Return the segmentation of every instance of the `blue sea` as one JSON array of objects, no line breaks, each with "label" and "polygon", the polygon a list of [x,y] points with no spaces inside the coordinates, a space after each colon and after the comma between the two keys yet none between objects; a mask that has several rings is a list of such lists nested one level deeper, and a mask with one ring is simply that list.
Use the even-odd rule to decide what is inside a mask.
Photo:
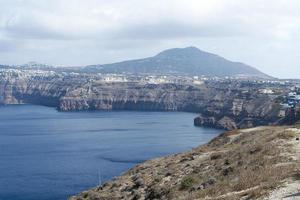
[{"label": "blue sea", "polygon": [[0,106],[0,200],[61,200],[85,190],[96,186],[121,174],[135,165],[149,159],[189,150],[199,145],[207,142],[221,132],[220,130],[205,128],[193,127],[193,119],[197,114],[178,112],[156,112],[110,111],[84,112],[59,112],[53,108],[29,105]]}]

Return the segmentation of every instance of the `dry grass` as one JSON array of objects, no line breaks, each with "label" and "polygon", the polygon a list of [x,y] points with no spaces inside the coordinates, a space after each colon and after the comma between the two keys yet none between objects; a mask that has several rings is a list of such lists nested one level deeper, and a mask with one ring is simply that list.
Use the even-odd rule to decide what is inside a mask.
[{"label": "dry grass", "polygon": [[[189,152],[147,162],[134,168],[122,177],[122,181],[116,181],[126,186],[126,181],[130,185],[135,185],[132,177],[138,176],[146,183],[138,188],[134,187],[125,190],[121,194],[117,193],[125,198],[132,199],[134,191],[139,191],[139,195],[146,198],[167,199],[220,199],[225,200],[244,199],[257,199],[266,195],[272,190],[282,184],[283,180],[292,177],[300,179],[300,175],[296,171],[300,169],[299,164],[290,157],[294,153],[291,145],[291,141],[296,141],[297,134],[286,127],[264,127],[242,131],[232,131],[225,133],[214,139],[206,145],[197,148]],[[116,196],[115,191],[119,191],[120,186],[112,189],[110,185],[101,190],[98,197],[109,196]],[[89,191],[94,195],[93,191]]]},{"label": "dry grass", "polygon": [[[207,189],[198,192],[195,196],[201,199],[206,197],[216,198],[219,196],[224,197],[220,199],[239,199],[243,196],[247,196],[253,198],[257,198],[265,195],[281,183],[285,179],[294,174],[296,167],[296,163],[289,163],[291,159],[285,155],[291,153],[291,149],[286,142],[296,137],[295,133],[284,129],[276,130],[278,129],[270,130],[267,129],[258,133],[254,132],[245,133],[224,146],[228,151],[222,155],[216,153],[212,154],[212,158],[223,158],[221,159],[212,159],[218,161],[212,164],[215,166],[222,166],[226,163],[230,169],[229,173],[225,175],[217,171],[209,171],[210,175],[220,177],[218,182],[213,186]],[[247,192],[242,192],[237,196],[234,192],[245,191]],[[247,191],[250,187],[255,189]],[[283,163],[286,165],[279,165]]]}]

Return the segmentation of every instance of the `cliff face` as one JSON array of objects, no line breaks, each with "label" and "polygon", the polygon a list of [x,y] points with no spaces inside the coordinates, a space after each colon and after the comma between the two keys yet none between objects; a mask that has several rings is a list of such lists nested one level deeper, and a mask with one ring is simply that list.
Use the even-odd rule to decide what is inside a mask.
[{"label": "cliff face", "polygon": [[[238,128],[247,128],[262,125],[273,124],[277,124],[281,123],[279,115],[280,107],[279,103],[276,100],[276,96],[259,95],[255,94],[250,97],[244,97],[242,96],[238,97],[234,97],[227,99],[228,102],[219,107],[215,106],[212,107],[213,112],[204,112],[194,119],[194,124],[200,126],[206,126],[213,127],[224,128],[228,130],[232,130]],[[240,103],[237,106],[236,102]],[[233,93],[229,96],[234,95]],[[217,107],[219,109],[214,109]]]},{"label": "cliff face", "polygon": [[51,106],[55,107],[59,105],[59,99],[66,94],[68,89],[74,87],[71,82],[67,82],[62,79],[64,78],[58,77],[40,77],[38,76],[30,77],[19,75],[21,76],[5,76],[0,78],[0,104],[19,104],[28,103],[42,105]]},{"label": "cliff face", "polygon": [[203,103],[209,101],[205,95],[206,87],[198,87],[170,84],[160,84],[156,85],[152,84],[126,83],[91,83],[69,92],[64,96],[60,100],[59,108],[64,111],[78,109],[102,109],[125,110],[138,110],[161,111],[188,111],[201,112],[203,108]]},{"label": "cliff face", "polygon": [[280,105],[277,99],[280,94],[274,95],[264,94],[258,93],[259,87],[248,85],[238,81],[230,82],[210,82],[200,85],[157,84],[151,84],[132,82],[104,82],[97,79],[97,76],[75,75],[66,75],[52,72],[47,74],[16,72],[10,72],[2,73],[0,77],[0,104],[16,104],[27,103],[57,107],[60,111],[87,110],[135,110],[158,111],[189,111],[202,114],[194,120],[194,124],[198,126],[207,126],[228,129],[229,130],[273,123],[276,124],[280,122],[281,117],[279,117]]},{"label": "cliff face", "polygon": [[190,112],[201,113],[201,115],[194,120],[194,124],[198,126],[205,126],[223,128],[230,130],[238,128],[244,128],[273,123],[276,124],[280,118],[278,115],[280,108],[279,104],[276,100],[277,96],[261,94],[254,92],[243,93],[244,89],[237,85],[224,89],[218,88],[214,88],[209,85],[193,86],[169,84],[162,84],[158,85],[131,83],[116,83],[112,84],[98,83],[90,83],[66,93],[60,100],[59,105],[59,109],[64,111],[73,110],[97,110],[101,109],[122,110],[136,110],[159,111],[186,111]]},{"label": "cliff face", "polygon": [[[129,199],[137,199],[141,200],[160,199],[164,200],[169,199],[204,199],[219,200],[258,199],[279,199],[298,192],[299,182],[296,180],[297,172],[300,168],[300,160],[298,155],[300,147],[299,141],[300,131],[297,129],[286,127],[259,127],[250,129],[238,130],[225,133],[214,139],[207,144],[194,149],[188,152],[151,160],[138,165],[121,176],[109,182],[88,191],[83,192],[79,195],[71,198],[71,200],[93,200],[97,199],[106,200]],[[285,183],[296,185],[294,191],[289,190],[293,188],[284,188],[283,193],[278,192],[273,188],[283,187]]]}]

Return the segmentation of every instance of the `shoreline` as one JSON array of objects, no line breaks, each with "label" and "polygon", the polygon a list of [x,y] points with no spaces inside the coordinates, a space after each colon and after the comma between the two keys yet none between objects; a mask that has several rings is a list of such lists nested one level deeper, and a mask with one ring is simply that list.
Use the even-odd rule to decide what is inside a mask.
[{"label": "shoreline", "polygon": [[[239,199],[246,196],[250,198],[260,199],[267,198],[269,194],[274,193],[274,188],[281,188],[283,181],[284,183],[292,178],[296,169],[300,169],[300,162],[296,159],[291,159],[295,154],[293,149],[293,145],[299,145],[297,139],[300,135],[300,131],[284,126],[265,126],[246,129],[236,130],[222,133],[207,143],[194,148],[189,151],[149,160],[137,165],[131,169],[114,179],[92,189],[82,192],[76,196],[70,197],[70,200],[77,200],[86,199],[91,200],[98,199],[151,199],[155,198],[160,199],[185,199],[187,195],[194,199],[200,199],[204,198],[211,199]],[[286,157],[278,153],[281,151],[287,152]],[[242,144],[247,141],[250,143],[245,146]],[[279,170],[276,166],[285,168]],[[264,157],[264,155],[269,155],[269,157]],[[242,159],[239,157],[243,155]],[[288,164],[282,165],[287,162]]]},{"label": "shoreline", "polygon": [[228,129],[216,126],[206,125],[204,125],[200,126],[195,124],[195,120],[199,117],[199,113],[190,111],[185,111],[167,110],[148,110],[130,109],[95,109],[77,110],[60,110],[58,106],[44,105],[40,104],[22,103],[12,103],[10,104],[0,104],[0,106],[20,106],[25,105],[42,106],[50,108],[54,108],[56,111],[64,113],[65,111],[65,113],[88,112],[130,112],[154,112],[152,113],[159,112],[167,112],[174,113],[178,112],[189,113],[197,115],[193,120],[194,122],[194,126],[198,127],[209,128],[215,129],[222,130],[226,131]]}]

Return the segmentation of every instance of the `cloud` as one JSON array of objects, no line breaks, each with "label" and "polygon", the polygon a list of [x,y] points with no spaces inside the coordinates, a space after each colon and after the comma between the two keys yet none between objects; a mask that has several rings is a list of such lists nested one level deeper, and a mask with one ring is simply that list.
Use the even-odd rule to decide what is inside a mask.
[{"label": "cloud", "polygon": [[16,44],[12,41],[5,39],[0,39],[0,52],[11,52],[17,49],[17,48]]},{"label": "cloud", "polygon": [[[279,68],[278,63],[299,66],[300,62],[290,57],[299,50],[298,43],[300,39],[299,35],[300,25],[300,15],[299,11],[300,1],[296,0],[275,0],[271,1],[255,0],[212,0],[208,1],[202,0],[109,0],[38,0],[0,0],[0,62],[5,63],[15,62],[20,63],[30,60],[61,64],[87,64],[111,62],[131,58],[150,56],[165,48],[195,45],[205,50],[220,54],[234,60],[247,62],[255,66],[260,66],[265,72],[272,71],[272,67]],[[279,51],[274,51],[274,47],[280,47]],[[287,56],[280,59],[280,55]],[[276,62],[271,59],[273,56]],[[267,55],[265,59],[262,55]]]},{"label": "cloud", "polygon": [[[163,1],[153,0],[145,0],[141,1],[133,0],[122,0],[104,1],[88,0],[84,1],[76,0],[43,0],[39,1],[27,0],[1,0],[5,6],[1,7],[0,22],[1,31],[11,38],[32,39],[63,39],[61,40],[92,38],[100,40],[118,37],[126,39],[137,38],[157,39],[185,37],[216,37],[244,35],[252,35],[273,36],[281,38],[287,38],[291,31],[299,28],[299,23],[290,23],[291,19],[295,20],[300,18],[298,12],[295,11],[295,7],[300,5],[297,1],[290,0],[289,6],[285,6],[287,1],[283,1],[277,0],[270,2],[255,0],[247,0],[242,2],[235,0],[212,0],[208,1],[190,0],[185,1],[179,0],[167,0]],[[259,35],[255,32],[259,30]]]},{"label": "cloud", "polygon": [[[28,39],[73,39],[90,38],[105,39],[110,36],[128,37],[153,38],[177,37],[196,36],[200,37],[205,36],[217,37],[230,34],[235,35],[243,32],[248,27],[243,24],[250,26],[256,25],[253,21],[243,18],[241,11],[245,12],[236,1],[219,1],[215,0],[207,1],[190,0],[186,1],[175,0],[155,1],[144,0],[142,1],[132,0],[124,1],[116,0],[108,2],[104,1],[87,0],[85,1],[73,0],[31,1],[33,0],[21,1],[12,0],[6,6],[2,7],[1,13],[2,29],[8,37]],[[245,6],[254,7],[254,2]],[[251,18],[257,19],[257,17],[252,14]]]}]

